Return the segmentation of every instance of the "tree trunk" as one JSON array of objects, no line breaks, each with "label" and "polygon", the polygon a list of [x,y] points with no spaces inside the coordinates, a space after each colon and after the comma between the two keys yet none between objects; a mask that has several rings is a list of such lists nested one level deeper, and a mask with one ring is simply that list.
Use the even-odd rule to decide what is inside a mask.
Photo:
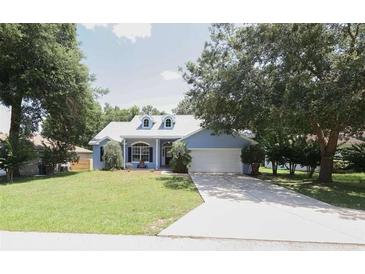
[{"label": "tree trunk", "polygon": [[309,178],[312,178],[316,168],[316,166],[310,166],[309,169]]},{"label": "tree trunk", "polygon": [[278,167],[276,161],[272,161],[272,174],[275,176],[277,176],[277,169]]},{"label": "tree trunk", "polygon": [[[19,149],[18,145],[19,143],[20,131],[22,111],[21,107],[22,101],[22,97],[18,96],[16,97],[15,97],[13,102],[11,106],[11,118],[9,134],[9,140],[11,144],[13,151],[14,154],[16,155]],[[13,170],[12,175],[17,176],[19,176],[19,168],[14,166]]]},{"label": "tree trunk", "polygon": [[328,183],[332,182],[333,161],[333,156],[330,156],[326,154],[327,155],[321,155],[320,170],[319,177],[319,181],[324,183]]},{"label": "tree trunk", "polygon": [[289,164],[290,175],[294,175],[295,174],[296,164],[295,164],[291,162]]},{"label": "tree trunk", "polygon": [[259,174],[259,170],[260,164],[258,163],[252,163],[251,166],[252,172],[251,170],[251,175],[256,176]]},{"label": "tree trunk", "polygon": [[321,150],[321,157],[320,166],[319,181],[323,183],[328,183],[332,182],[333,161],[335,153],[337,148],[337,144],[339,133],[338,131],[331,131],[330,135],[329,135],[327,143],[322,141],[319,139],[320,146]]}]

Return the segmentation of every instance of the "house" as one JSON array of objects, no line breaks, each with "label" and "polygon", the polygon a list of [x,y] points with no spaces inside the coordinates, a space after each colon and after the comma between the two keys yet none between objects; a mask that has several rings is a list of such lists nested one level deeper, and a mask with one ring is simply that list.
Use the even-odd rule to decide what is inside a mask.
[{"label": "house", "polygon": [[[43,148],[43,144],[48,147],[52,147],[52,143],[46,138],[39,134],[35,133],[29,137],[29,142],[30,140],[33,144],[38,156],[34,159],[26,162],[22,164],[19,170],[21,176],[25,176],[40,175],[44,173],[44,170],[41,165],[42,160],[39,156],[41,149]],[[75,150],[74,150],[77,155],[79,159],[78,163],[71,164],[71,170],[90,170],[90,164],[92,167],[92,151],[81,147],[75,146]],[[9,136],[5,133],[0,133],[0,140],[4,140]],[[6,175],[4,170],[0,170],[0,176]]]},{"label": "house", "polygon": [[212,131],[201,127],[201,121],[196,119],[191,115],[146,115],[136,116],[129,122],[111,122],[88,143],[93,146],[93,169],[104,169],[103,154],[103,147],[108,141],[113,140],[120,142],[124,160],[123,164],[125,168],[136,168],[141,166],[142,161],[149,169],[157,169],[169,166],[169,163],[172,158],[171,151],[172,143],[178,140],[184,141],[191,152],[192,161],[188,171],[197,172],[242,172],[242,164],[240,158],[241,148],[255,141],[241,134],[231,135],[224,134],[214,135]]}]

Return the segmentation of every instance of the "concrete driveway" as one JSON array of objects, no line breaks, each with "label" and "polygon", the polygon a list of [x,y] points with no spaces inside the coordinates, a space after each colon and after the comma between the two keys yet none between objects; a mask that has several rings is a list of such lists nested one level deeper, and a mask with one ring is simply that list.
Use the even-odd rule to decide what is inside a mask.
[{"label": "concrete driveway", "polygon": [[279,186],[273,185],[264,181],[241,175],[193,174],[192,178],[205,202],[191,211],[159,234],[165,236],[211,237],[219,238],[246,239],[307,242],[365,244],[365,211],[353,210],[335,207]]}]

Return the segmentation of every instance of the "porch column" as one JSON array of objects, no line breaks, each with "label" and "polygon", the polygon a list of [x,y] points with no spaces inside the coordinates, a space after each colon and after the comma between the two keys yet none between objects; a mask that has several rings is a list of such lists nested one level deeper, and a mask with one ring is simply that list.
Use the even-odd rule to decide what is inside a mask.
[{"label": "porch column", "polygon": [[156,139],[156,149],[155,156],[156,154],[156,158],[155,162],[156,160],[156,166],[155,164],[156,169],[159,169],[160,164],[159,161],[160,148],[160,144],[159,139]]},{"label": "porch column", "polygon": [[127,140],[123,139],[123,167],[125,170],[126,166],[126,141]]}]

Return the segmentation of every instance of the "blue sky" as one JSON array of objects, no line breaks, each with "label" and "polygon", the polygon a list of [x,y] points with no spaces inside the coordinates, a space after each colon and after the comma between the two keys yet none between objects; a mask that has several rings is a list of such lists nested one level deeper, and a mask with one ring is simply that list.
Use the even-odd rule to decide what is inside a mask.
[{"label": "blue sky", "polygon": [[[187,89],[186,85],[178,72],[178,66],[183,67],[186,62],[190,60],[195,61],[199,56],[205,43],[209,38],[209,24],[78,24],[78,37],[81,43],[81,48],[86,57],[84,61],[88,66],[91,73],[95,74],[97,79],[94,85],[110,89],[109,94],[100,99],[102,105],[106,102],[122,107],[129,107],[133,105],[141,106],[150,104],[162,110],[170,112],[182,98]],[[10,112],[0,105],[0,131],[7,132],[9,127]]]}]

